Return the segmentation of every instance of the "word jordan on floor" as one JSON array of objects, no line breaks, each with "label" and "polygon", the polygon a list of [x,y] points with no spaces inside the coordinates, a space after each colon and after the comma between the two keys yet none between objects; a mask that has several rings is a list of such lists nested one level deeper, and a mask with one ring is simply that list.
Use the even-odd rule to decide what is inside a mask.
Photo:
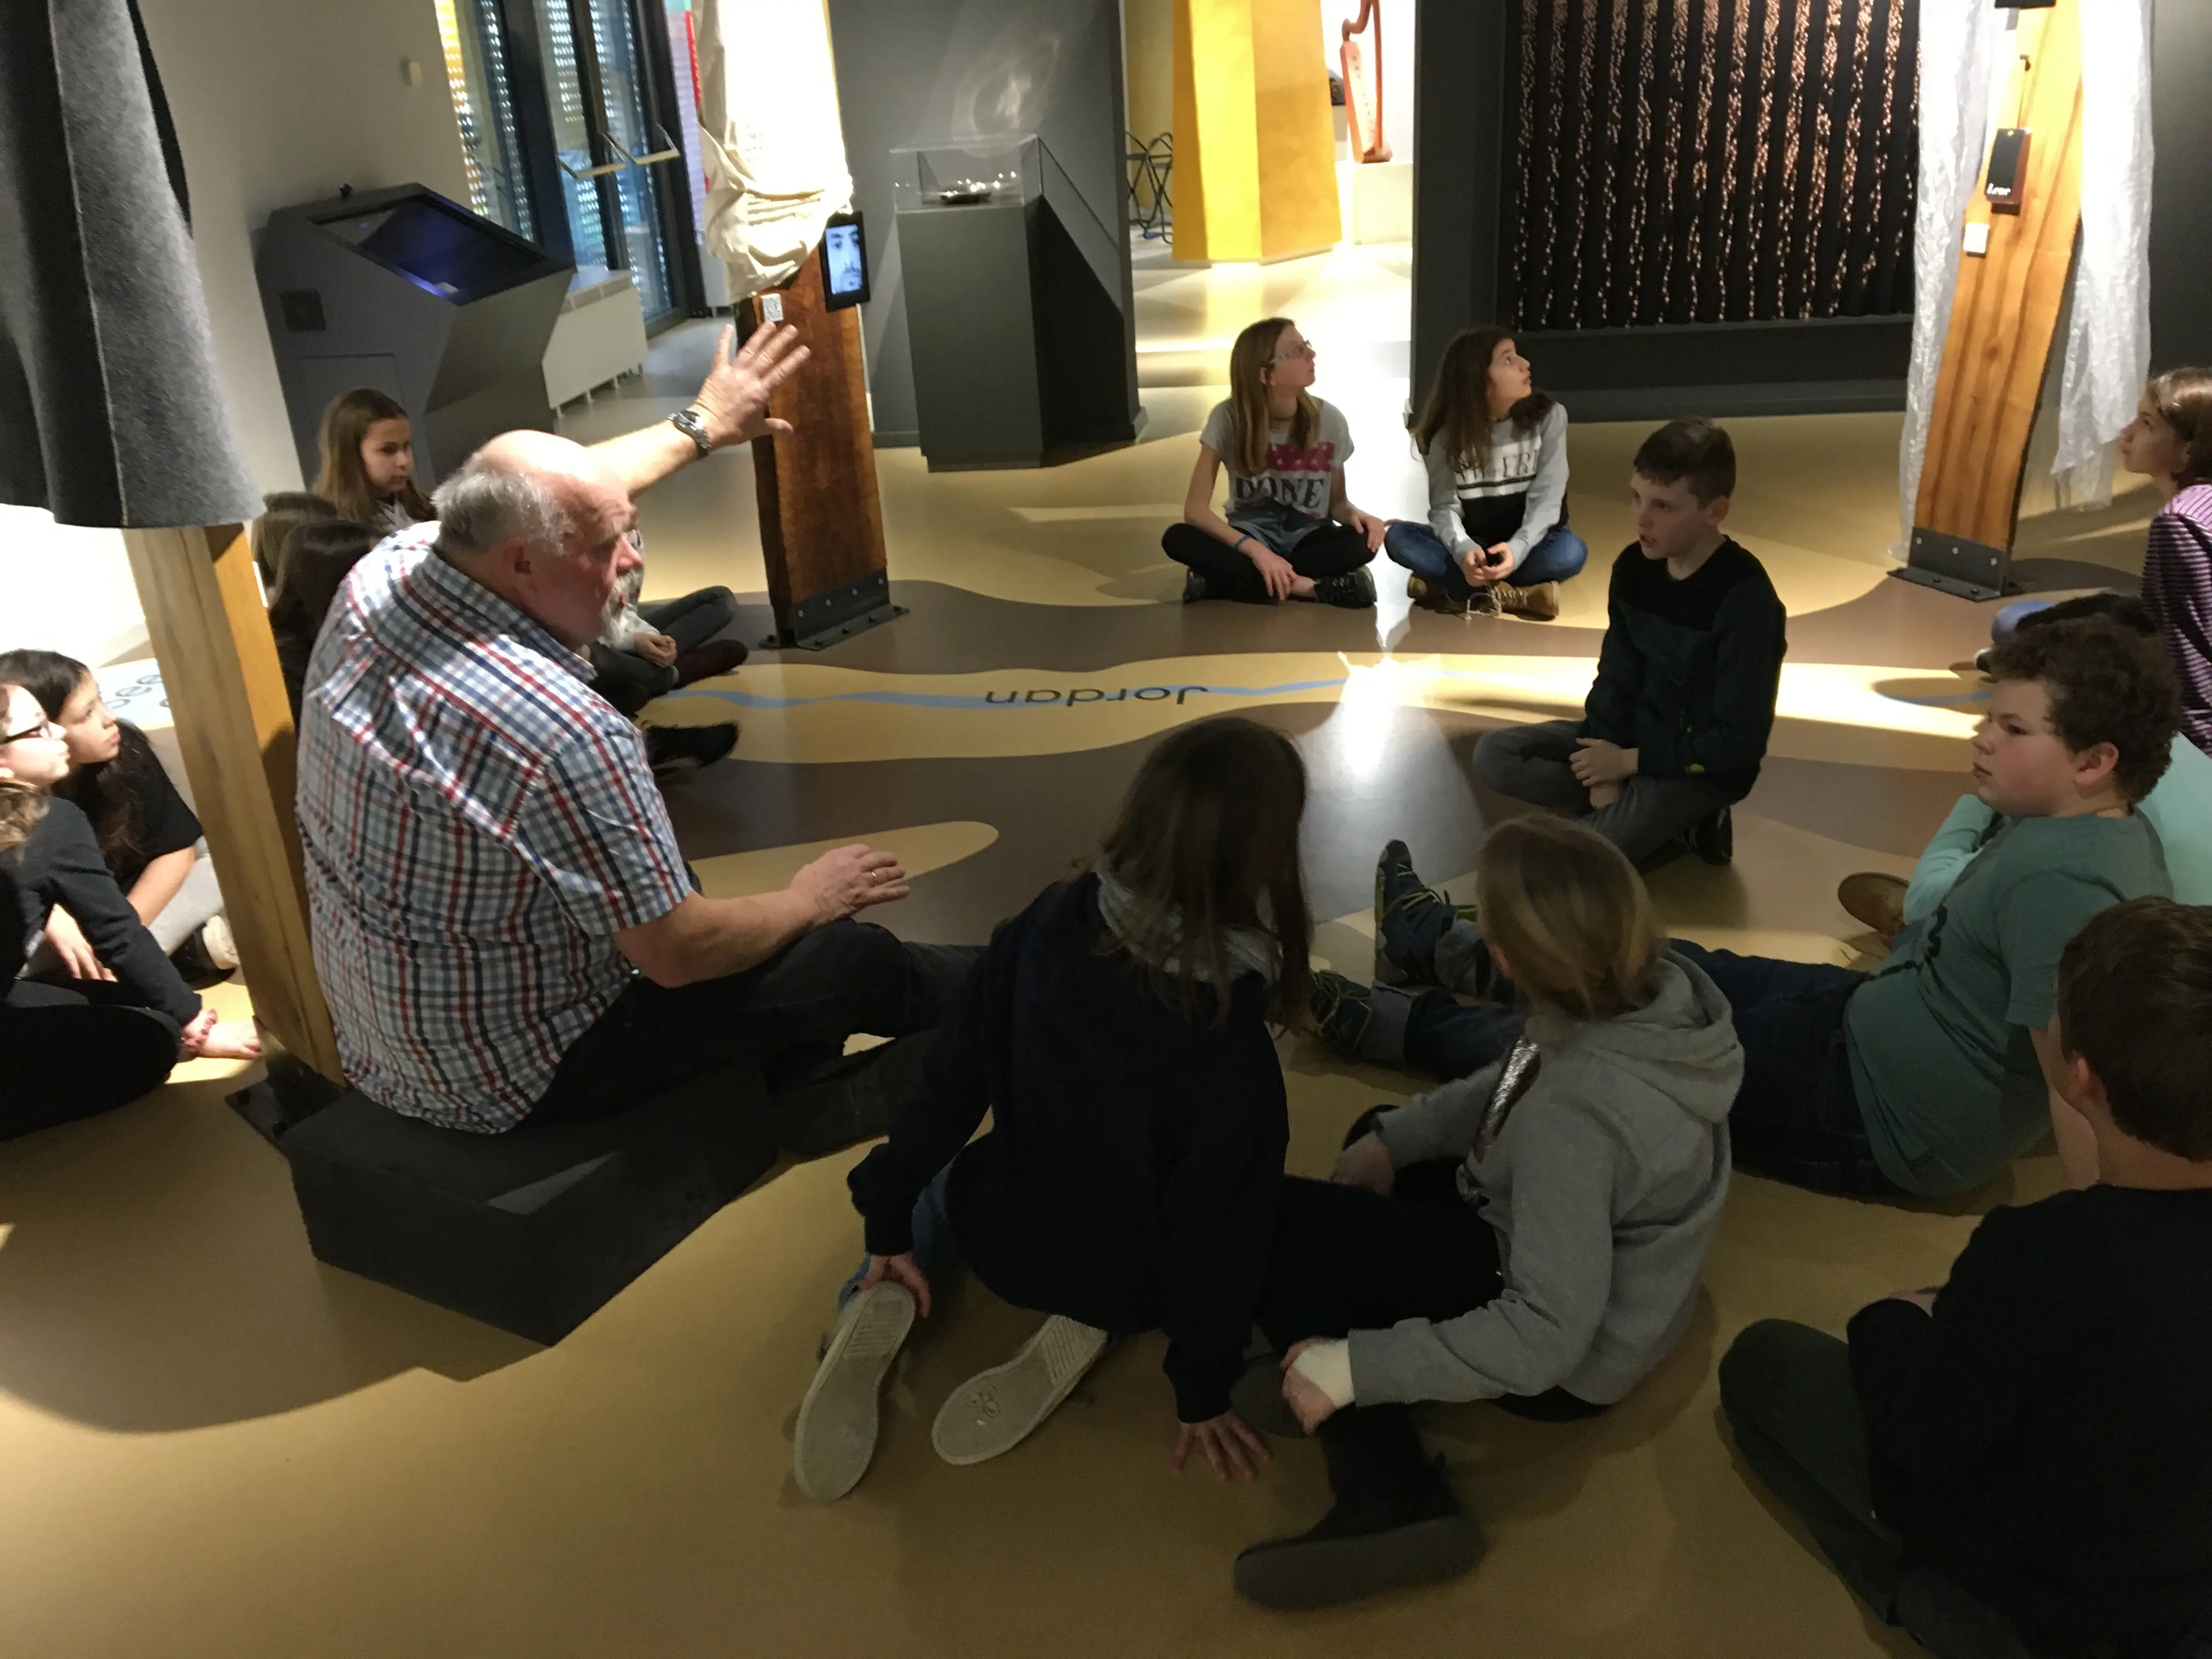
[{"label": "word jordan on floor", "polygon": [[1065,690],[1045,689],[984,693],[984,702],[999,706],[1060,705],[1070,707],[1090,702],[1119,702],[1129,700],[1161,701],[1172,697],[1179,707],[1189,694],[1207,692],[1211,688],[1200,685],[1177,686],[1150,686],[1133,690],[1124,688],[1109,692],[1096,688],[1079,688]]}]

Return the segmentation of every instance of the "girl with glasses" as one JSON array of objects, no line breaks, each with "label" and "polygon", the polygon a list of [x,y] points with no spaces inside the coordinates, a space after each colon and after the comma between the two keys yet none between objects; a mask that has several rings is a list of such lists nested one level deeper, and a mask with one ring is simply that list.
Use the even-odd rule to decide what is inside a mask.
[{"label": "girl with glasses", "polygon": [[[0,654],[0,681],[25,687],[58,727],[66,749],[68,769],[53,791],[76,805],[90,823],[106,868],[155,942],[186,976],[202,982],[225,975],[238,964],[221,893],[196,815],[177,791],[145,733],[110,713],[90,668],[73,658],[51,651],[21,650]],[[74,978],[102,977],[99,957],[71,911],[58,906],[46,921],[46,940],[30,969],[43,975],[57,964]]]},{"label": "girl with glasses", "polygon": [[[1366,567],[1383,542],[1384,523],[1350,503],[1343,469],[1354,447],[1342,411],[1310,393],[1316,373],[1314,349],[1288,319],[1268,318],[1246,327],[1235,342],[1230,359],[1231,396],[1213,408],[1200,434],[1200,451],[1186,497],[1183,520],[1164,532],[1162,547],[1188,568],[1183,602],[1221,598],[1257,604],[1303,599],[1351,608],[1372,608],[1376,590]],[[1225,513],[1216,513],[1212,499],[1217,474],[1226,467],[1231,493]]]},{"label": "girl with glasses", "polygon": [[[0,1139],[118,1107],[159,1085],[180,1057],[256,1058],[261,1045],[250,1022],[222,1022],[185,983],[141,923],[106,867],[90,823],[76,807],[50,792],[69,773],[68,744],[28,690],[0,684],[0,1051],[8,1056],[8,1088],[0,1091]],[[94,949],[104,976],[54,984],[21,977],[26,952],[57,904],[68,907]]]}]

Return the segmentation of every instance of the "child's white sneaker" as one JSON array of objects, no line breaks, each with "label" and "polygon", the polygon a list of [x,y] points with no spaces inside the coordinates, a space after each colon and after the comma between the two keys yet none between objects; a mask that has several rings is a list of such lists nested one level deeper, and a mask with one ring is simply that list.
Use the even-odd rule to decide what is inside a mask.
[{"label": "child's white sneaker", "polygon": [[1011,1361],[975,1375],[957,1389],[939,1413],[933,1430],[933,1442],[943,1460],[956,1465],[975,1464],[1006,1452],[1041,1425],[1103,1353],[1109,1343],[1108,1333],[1060,1316],[1052,1316]]},{"label": "child's white sneaker", "polygon": [[793,1439],[793,1475],[797,1485],[807,1496],[824,1502],[840,1498],[859,1483],[872,1459],[878,1432],[880,1394],[883,1380],[912,1327],[917,1311],[912,1294],[904,1286],[884,1280],[858,1292],[846,1304],[829,1339],[825,1352],[799,1412]]}]

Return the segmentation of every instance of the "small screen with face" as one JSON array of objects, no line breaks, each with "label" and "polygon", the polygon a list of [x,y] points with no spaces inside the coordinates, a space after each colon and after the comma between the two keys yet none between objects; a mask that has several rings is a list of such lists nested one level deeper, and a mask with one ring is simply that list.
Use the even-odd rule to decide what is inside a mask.
[{"label": "small screen with face", "polygon": [[830,309],[865,302],[869,296],[869,281],[862,226],[857,215],[834,220],[825,229],[822,244],[823,274],[826,303]]}]

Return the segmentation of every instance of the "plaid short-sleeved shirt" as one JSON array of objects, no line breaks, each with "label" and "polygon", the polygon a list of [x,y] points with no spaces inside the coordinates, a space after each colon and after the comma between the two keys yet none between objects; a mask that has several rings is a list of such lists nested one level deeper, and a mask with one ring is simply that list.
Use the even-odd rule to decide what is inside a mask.
[{"label": "plaid short-sleeved shirt", "polygon": [[691,888],[638,732],[591,688],[589,661],[430,550],[438,526],[426,523],[389,538],[356,567],[342,588],[311,657],[301,720],[297,803],[315,957],[348,1077],[363,1093],[393,1110],[457,1127],[491,1133],[514,1127],[544,1091],[565,1049],[610,1006],[635,974],[613,935],[668,913]]}]

